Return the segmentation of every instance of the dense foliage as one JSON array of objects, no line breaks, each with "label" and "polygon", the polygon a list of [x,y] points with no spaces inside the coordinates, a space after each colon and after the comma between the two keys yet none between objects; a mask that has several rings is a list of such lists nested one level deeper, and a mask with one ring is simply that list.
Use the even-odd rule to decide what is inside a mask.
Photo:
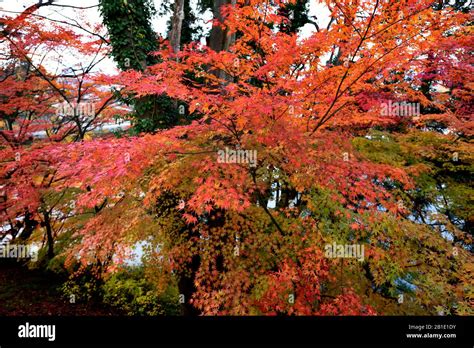
[{"label": "dense foliage", "polygon": [[[472,17],[461,3],[440,5],[427,0],[321,1],[332,17],[327,26],[318,25],[309,38],[301,39],[289,23],[288,9],[305,2],[249,0],[223,7],[225,33],[236,36],[228,50],[216,51],[194,42],[173,53],[164,40],[160,45],[153,42],[152,33],[145,29],[138,50],[128,43],[120,26],[145,27],[150,14],[142,1],[123,1],[123,8],[100,3],[112,43],[119,41],[111,52],[119,63],[132,52],[140,54],[131,67],[113,76],[100,75],[100,84],[120,89],[120,96],[155,102],[160,95],[178,102],[171,117],[178,117],[181,104],[194,121],[152,133],[120,137],[96,136],[80,141],[67,142],[62,139],[25,140],[37,127],[48,130],[54,125],[23,121],[26,114],[52,113],[61,88],[42,66],[23,80],[11,74],[1,81],[2,119],[9,120],[10,129],[1,130],[1,219],[15,236],[30,231],[28,241],[43,242],[49,263],[56,262],[75,279],[85,272],[103,281],[107,300],[132,314],[179,314],[172,304],[172,297],[186,314],[388,315],[393,314],[473,314],[473,190]],[[19,36],[26,45],[44,44],[55,34],[59,38],[48,43],[56,47],[77,38],[60,26],[53,33],[33,26],[32,18],[4,19],[18,34],[2,33],[13,60],[29,56],[25,46],[18,49]],[[141,276],[124,275],[124,266],[138,248],[141,244]],[[364,251],[355,258],[328,254],[328,245],[354,246]],[[142,22],[113,22],[113,12],[139,10]],[[102,100],[116,94],[98,89],[95,94]],[[145,56],[154,44],[157,51],[151,56]],[[401,113],[401,105],[414,107]],[[37,101],[50,92],[46,102]]]}]

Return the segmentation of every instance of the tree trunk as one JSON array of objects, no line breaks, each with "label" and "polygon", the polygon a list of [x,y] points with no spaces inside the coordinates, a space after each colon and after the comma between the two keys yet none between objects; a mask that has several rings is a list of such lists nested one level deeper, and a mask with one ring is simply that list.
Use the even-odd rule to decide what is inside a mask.
[{"label": "tree trunk", "polygon": [[[213,9],[213,17],[216,22],[212,28],[211,31],[208,44],[211,49],[217,52],[224,51],[228,51],[230,47],[235,41],[235,34],[230,34],[226,28],[222,28],[221,25],[224,21],[222,13],[222,6],[231,4],[229,5],[235,6],[237,0],[214,0]],[[219,71],[212,72],[220,78],[225,79],[230,79],[224,71],[219,70]]]},{"label": "tree trunk", "polygon": [[182,25],[184,17],[184,0],[175,0],[174,6],[174,10],[173,15],[171,20],[172,22],[172,26],[169,37],[170,43],[174,53],[180,52],[181,37]]},{"label": "tree trunk", "polygon": [[49,214],[50,213],[46,212],[42,215],[44,215],[44,222],[46,230],[47,244],[48,249],[47,252],[47,256],[48,260],[51,260],[54,256],[54,244],[53,233]]},{"label": "tree trunk", "polygon": [[190,272],[186,274],[184,273],[179,275],[178,280],[178,287],[180,294],[184,296],[183,311],[183,316],[198,316],[201,312],[193,306],[190,302],[190,298],[191,299],[196,290],[194,283],[196,272],[198,271],[200,264],[200,258],[198,255],[194,255],[190,263],[188,263],[186,268],[190,270]]},{"label": "tree trunk", "polygon": [[[209,41],[209,47],[215,51],[220,52],[218,51],[228,50],[229,48],[235,40],[235,35],[230,35],[227,29],[222,28],[220,25],[214,25],[211,30]],[[231,4],[234,5],[236,4],[236,0],[214,0],[213,9],[213,16],[217,23],[215,24],[223,24],[224,20],[222,13],[222,6]]]}]

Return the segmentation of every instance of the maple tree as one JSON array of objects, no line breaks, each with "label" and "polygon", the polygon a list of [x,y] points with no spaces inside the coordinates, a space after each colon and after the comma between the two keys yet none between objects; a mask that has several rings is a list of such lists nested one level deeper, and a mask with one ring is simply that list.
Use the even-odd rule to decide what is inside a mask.
[{"label": "maple tree", "polygon": [[[306,39],[299,38],[284,9],[301,2],[252,0],[224,5],[215,35],[226,36],[220,49],[192,43],[177,50],[162,42],[146,66],[122,71],[115,76],[100,76],[100,83],[121,87],[121,95],[136,98],[153,98],[164,95],[185,105],[194,122],[153,133],[121,138],[103,137],[73,143],[44,141],[23,145],[21,160],[2,163],[2,220],[11,222],[21,216],[25,222],[61,210],[65,242],[60,254],[71,273],[92,268],[96,276],[106,278],[118,270],[138,241],[149,243],[143,259],[145,273],[159,292],[176,280],[187,313],[214,314],[364,315],[385,314],[472,314],[472,99],[471,15],[459,4],[451,5],[428,1],[321,1],[331,13],[326,28],[316,22],[316,31]],[[383,102],[389,101],[419,103],[421,115],[388,117],[381,112]],[[326,256],[325,245],[364,245],[364,260]],[[256,162],[241,161],[234,155],[239,151],[251,151]],[[233,149],[235,153],[226,163],[218,160],[218,151]],[[14,158],[14,148],[2,147],[2,158]],[[97,93],[103,101],[111,95]]]},{"label": "maple tree", "polygon": [[[101,34],[101,27],[96,25],[91,28],[78,26],[85,34],[79,34],[69,28],[64,28],[65,24],[34,13],[41,6],[31,6],[19,15],[2,17],[2,65],[1,98],[0,111],[4,128],[0,130],[2,161],[2,176],[7,179],[2,185],[2,205],[3,221],[7,221],[14,237],[22,231],[22,238],[28,238],[37,226],[44,227],[49,259],[54,256],[54,241],[71,209],[62,198],[70,196],[64,193],[59,195],[48,191],[56,179],[56,170],[53,165],[62,159],[54,158],[47,154],[48,148],[62,142],[78,141],[91,136],[91,132],[99,129],[105,123],[125,112],[112,108],[114,101],[113,92],[103,88],[103,74],[93,69],[107,54],[106,40]],[[91,59],[70,67],[63,67],[61,63],[65,56],[75,56],[86,55]],[[53,73],[42,64],[51,56],[55,64]],[[65,210],[65,215],[56,213],[61,209]],[[36,141],[42,137],[45,141]]]}]

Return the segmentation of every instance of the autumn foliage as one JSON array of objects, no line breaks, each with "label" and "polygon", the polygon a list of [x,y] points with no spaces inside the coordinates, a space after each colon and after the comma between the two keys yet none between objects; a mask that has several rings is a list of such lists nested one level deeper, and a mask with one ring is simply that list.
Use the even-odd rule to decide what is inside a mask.
[{"label": "autumn foliage", "polygon": [[[223,9],[226,33],[237,37],[229,49],[217,52],[195,41],[175,53],[164,40],[155,54],[157,63],[141,71],[130,69],[111,76],[82,72],[82,80],[56,76],[40,65],[24,78],[8,75],[6,62],[2,66],[0,116],[12,119],[10,129],[1,130],[0,206],[2,223],[10,225],[13,234],[30,230],[29,240],[51,245],[50,255],[74,276],[91,269],[97,277],[106,279],[119,270],[137,243],[147,241],[143,265],[158,294],[175,281],[190,311],[206,315],[321,315],[472,314],[473,276],[472,235],[473,220],[472,153],[473,118],[472,99],[472,13],[427,0],[320,1],[330,10],[331,22],[305,38],[276,28],[288,20],[279,13],[286,1],[243,0]],[[134,136],[87,136],[93,128],[125,111],[112,108],[116,95],[112,87],[128,98],[167,95],[185,108],[187,120],[170,129]],[[1,36],[12,57],[26,60],[37,45],[74,48],[91,57],[103,49],[97,38],[79,36],[58,25],[47,31],[38,19],[1,17],[6,28]],[[41,116],[54,114],[58,103],[79,98],[95,103],[93,119],[69,123]],[[413,117],[383,115],[381,109],[387,101],[419,103],[422,113]],[[364,245],[364,260],[326,256],[326,244]],[[255,151],[256,164],[218,162],[218,151],[226,149]],[[30,134],[42,129],[50,136],[34,140]]]}]

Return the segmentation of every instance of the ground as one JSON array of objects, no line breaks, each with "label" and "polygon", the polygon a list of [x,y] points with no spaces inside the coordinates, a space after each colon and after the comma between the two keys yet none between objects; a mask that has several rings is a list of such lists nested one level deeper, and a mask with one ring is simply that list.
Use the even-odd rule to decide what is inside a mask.
[{"label": "ground", "polygon": [[107,306],[101,303],[79,303],[71,304],[61,295],[60,288],[62,280],[54,274],[45,273],[38,270],[30,270],[18,263],[0,263],[0,316],[21,316],[25,315],[32,316],[96,316],[119,315],[118,311]]}]

